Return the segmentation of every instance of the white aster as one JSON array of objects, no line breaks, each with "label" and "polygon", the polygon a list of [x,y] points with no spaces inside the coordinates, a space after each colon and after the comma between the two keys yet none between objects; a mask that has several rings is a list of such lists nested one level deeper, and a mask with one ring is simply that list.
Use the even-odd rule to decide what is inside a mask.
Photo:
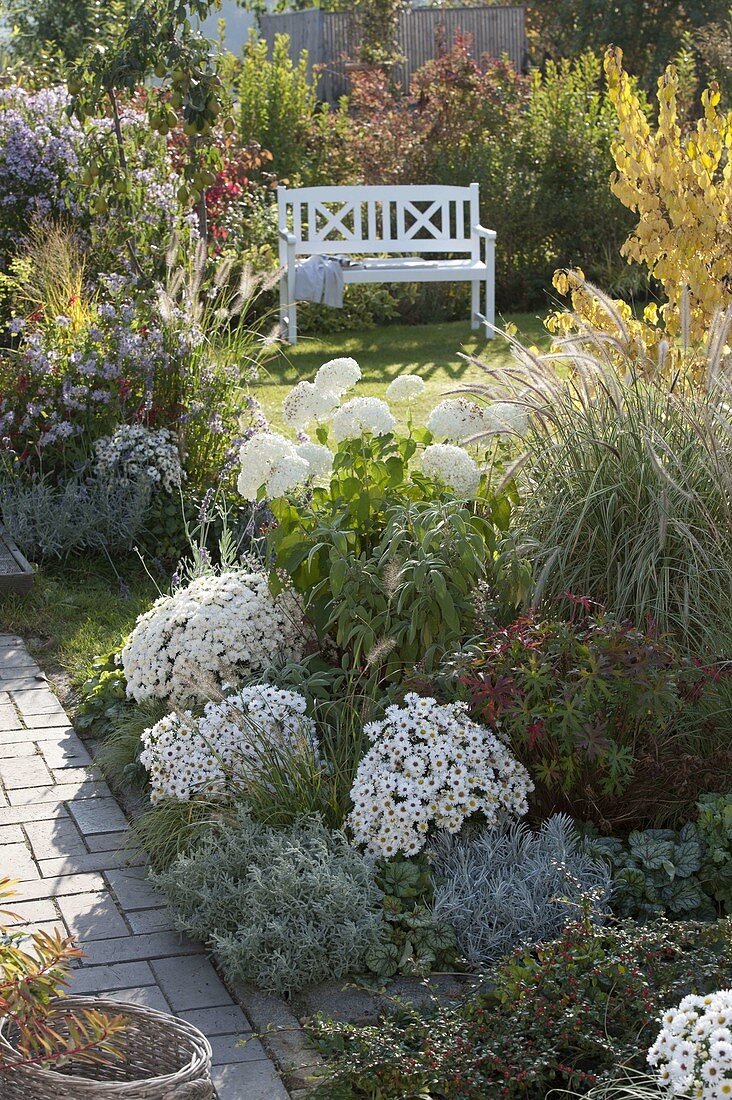
[{"label": "white aster", "polygon": [[451,488],[458,497],[468,498],[474,496],[479,484],[481,475],[479,467],[470,454],[462,448],[449,444],[430,444],[424,451],[421,457],[421,468],[425,475],[441,482]]},{"label": "white aster", "polygon": [[333,417],[332,424],[334,437],[337,442],[353,438],[358,438],[367,433],[376,436],[388,434],[396,427],[396,421],[385,401],[374,397],[357,397],[351,399],[338,409]]},{"label": "white aster", "polygon": [[318,754],[314,723],[306,714],[306,700],[299,693],[263,684],[249,686],[219,702],[208,702],[198,719],[189,711],[169,714],[143,733],[140,760],[149,773],[152,803],[169,797],[185,802],[198,795],[209,797],[246,788],[247,781],[261,769],[262,762],[282,754]]},{"label": "white aster", "polygon": [[184,478],[177,444],[168,429],[152,430],[141,424],[123,425],[117,427],[112,436],[99,438],[95,444],[95,471],[97,475],[110,481],[126,484],[143,478],[156,488],[170,493],[179,486]]},{"label": "white aster", "polygon": [[281,496],[308,480],[310,467],[306,459],[299,456],[293,443],[277,433],[261,432],[254,435],[241,446],[240,453],[241,470],[237,482],[238,491],[246,499],[253,502],[257,500],[261,488],[264,487],[266,498],[271,499]]},{"label": "white aster", "polygon": [[316,389],[327,394],[332,394],[339,398],[360,381],[362,374],[358,363],[353,358],[344,357],[331,360],[322,365],[316,373],[314,383]]},{"label": "white aster", "polygon": [[[364,730],[371,746],[359,764],[350,796],[355,808],[347,822],[357,842],[379,857],[390,858],[401,852],[411,857],[424,847],[431,826],[457,833],[468,816],[481,810],[489,825],[497,823],[502,816],[527,813],[527,794],[533,788],[528,774],[493,731],[470,721],[465,704],[440,705],[433,698],[407,694],[403,706],[389,705],[383,721],[371,723]],[[456,796],[457,789],[465,792],[459,801]]]},{"label": "white aster", "polygon": [[426,388],[424,381],[419,376],[412,374],[405,374],[397,377],[391,382],[386,391],[386,399],[395,403],[412,403],[424,393]]},{"label": "white aster", "polygon": [[302,613],[297,598],[288,589],[276,597],[271,595],[267,577],[262,573],[234,571],[197,578],[171,595],[159,598],[149,611],[139,617],[135,627],[121,654],[121,661],[127,684],[127,694],[138,702],[158,698],[184,705],[209,699],[211,683],[223,690],[225,684],[263,674],[276,662],[300,659],[304,648]]},{"label": "white aster", "polygon": [[703,997],[691,995],[684,998],[677,1008],[668,1009],[661,1018],[662,1027],[647,1056],[648,1063],[655,1068],[657,1082],[672,1096],[692,1095],[700,1100],[715,1100],[732,1095],[732,990],[725,989]]}]

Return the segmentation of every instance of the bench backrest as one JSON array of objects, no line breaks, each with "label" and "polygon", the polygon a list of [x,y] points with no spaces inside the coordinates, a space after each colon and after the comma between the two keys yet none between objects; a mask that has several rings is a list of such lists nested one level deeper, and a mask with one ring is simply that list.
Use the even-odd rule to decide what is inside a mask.
[{"label": "bench backrest", "polygon": [[295,253],[299,255],[369,254],[388,253],[468,253],[476,260],[479,256],[479,238],[471,231],[479,222],[479,185],[475,183],[466,187],[432,186],[354,186],[289,189],[278,187],[279,229],[293,234],[296,238]]}]

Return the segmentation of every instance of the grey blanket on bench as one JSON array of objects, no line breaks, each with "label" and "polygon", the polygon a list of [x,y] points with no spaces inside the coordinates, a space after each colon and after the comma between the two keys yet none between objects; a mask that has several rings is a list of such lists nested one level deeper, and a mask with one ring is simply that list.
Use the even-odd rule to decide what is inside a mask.
[{"label": "grey blanket on bench", "polygon": [[302,262],[297,264],[295,274],[295,297],[297,301],[315,302],[342,309],[343,303],[344,284],[343,271],[344,261],[337,257],[315,255]]}]

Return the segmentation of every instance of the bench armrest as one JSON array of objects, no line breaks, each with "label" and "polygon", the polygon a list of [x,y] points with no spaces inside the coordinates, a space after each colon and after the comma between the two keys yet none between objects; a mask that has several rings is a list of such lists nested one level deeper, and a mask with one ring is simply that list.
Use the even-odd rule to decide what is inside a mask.
[{"label": "bench armrest", "polygon": [[295,235],[291,233],[284,230],[279,230],[279,237],[286,242],[289,246],[293,246],[297,243]]},{"label": "bench armrest", "polygon": [[478,224],[473,227],[473,231],[479,236],[489,239],[496,239],[496,231],[488,229]]}]

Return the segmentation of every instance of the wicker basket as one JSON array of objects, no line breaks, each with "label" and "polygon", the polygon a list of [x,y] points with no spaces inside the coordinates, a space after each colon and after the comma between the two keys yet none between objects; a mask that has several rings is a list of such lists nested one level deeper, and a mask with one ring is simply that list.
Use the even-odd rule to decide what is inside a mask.
[{"label": "wicker basket", "polygon": [[[194,1027],[183,1020],[136,1005],[104,999],[72,996],[61,999],[58,1004],[72,1010],[94,1009],[111,1015],[120,1014],[128,1018],[128,1026],[114,1041],[123,1058],[101,1065],[69,1065],[58,1071],[29,1066],[0,1070],[0,1094],[3,1100],[176,1100],[211,1100],[214,1094],[210,1076],[211,1049],[207,1039]],[[0,1023],[0,1039],[6,1055],[12,1060],[12,1033],[6,1033],[6,1023]],[[58,1018],[52,1021],[63,1032],[63,1013],[59,1011]]]}]

